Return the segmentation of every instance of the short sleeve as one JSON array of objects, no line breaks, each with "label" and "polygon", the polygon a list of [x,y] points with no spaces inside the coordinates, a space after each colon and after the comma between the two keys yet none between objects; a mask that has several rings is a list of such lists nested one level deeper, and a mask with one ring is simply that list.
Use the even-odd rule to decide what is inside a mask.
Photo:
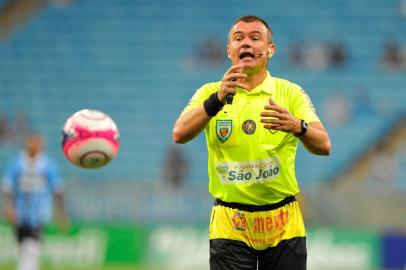
[{"label": "short sleeve", "polygon": [[302,87],[295,85],[298,86],[293,88],[292,105],[292,114],[296,117],[300,119],[302,119],[309,123],[312,122],[320,122],[320,120],[316,113],[315,107],[314,106],[310,98]]},{"label": "short sleeve", "polygon": [[47,165],[47,175],[50,187],[52,192],[62,192],[64,189],[64,183],[60,175],[59,169],[58,168],[55,163],[51,160],[48,160]]},{"label": "short sleeve", "polygon": [[183,114],[191,110],[204,103],[205,100],[213,93],[219,90],[220,82],[215,82],[217,83],[209,83],[204,85],[196,91],[192,97],[189,101],[187,105],[184,109],[182,113]]}]

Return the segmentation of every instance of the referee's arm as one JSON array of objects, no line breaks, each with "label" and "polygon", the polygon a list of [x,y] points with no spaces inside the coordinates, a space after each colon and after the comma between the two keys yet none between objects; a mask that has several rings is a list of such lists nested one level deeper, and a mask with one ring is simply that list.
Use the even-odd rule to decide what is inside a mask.
[{"label": "referee's arm", "polygon": [[188,142],[197,136],[205,127],[211,118],[206,112],[204,108],[203,104],[181,115],[177,120],[174,126],[173,130],[172,135],[174,142],[179,144],[183,144]]},{"label": "referee's arm", "polygon": [[[295,134],[300,134],[302,130],[302,120],[292,115],[287,109],[280,106],[271,98],[269,100],[269,104],[265,105],[264,110],[261,114],[261,123],[263,123],[265,128],[277,130]],[[318,155],[329,155],[331,148],[331,142],[328,134],[322,123],[318,121],[309,122],[306,132],[298,137],[309,152]]]},{"label": "referee's arm", "polygon": [[331,149],[331,144],[329,136],[326,130],[321,122],[311,122],[307,125],[309,126],[307,131],[304,135],[299,137],[300,140],[308,151],[314,154],[319,155],[324,155],[329,156]]}]

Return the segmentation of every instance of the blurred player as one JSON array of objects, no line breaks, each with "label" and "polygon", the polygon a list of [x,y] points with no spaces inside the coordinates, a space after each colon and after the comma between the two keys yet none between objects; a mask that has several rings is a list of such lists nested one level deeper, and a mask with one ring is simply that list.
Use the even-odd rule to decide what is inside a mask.
[{"label": "blurred player", "polygon": [[43,141],[39,134],[30,134],[26,140],[25,149],[12,161],[3,178],[2,188],[4,200],[5,213],[8,222],[14,227],[18,244],[17,270],[35,270],[39,269],[40,255],[40,244],[41,234],[43,227],[50,219],[52,210],[53,200],[55,200],[56,211],[59,225],[64,229],[67,229],[68,224],[65,212],[63,193],[64,186],[56,166],[52,160],[43,152]]},{"label": "blurred player", "polygon": [[299,190],[295,174],[295,156],[299,140],[311,153],[319,155],[330,155],[330,139],[325,129],[317,116],[309,98],[301,87],[288,81],[271,76],[267,69],[268,60],[275,54],[275,46],[272,39],[272,30],[264,20],[255,16],[247,16],[239,19],[233,24],[228,37],[227,54],[233,64],[224,75],[221,81],[203,85],[194,95],[174,126],[173,138],[176,143],[185,143],[191,140],[204,130],[208,147],[209,189],[215,200],[210,223],[210,270],[266,270],[306,270],[306,233],[300,209],[295,197]]}]

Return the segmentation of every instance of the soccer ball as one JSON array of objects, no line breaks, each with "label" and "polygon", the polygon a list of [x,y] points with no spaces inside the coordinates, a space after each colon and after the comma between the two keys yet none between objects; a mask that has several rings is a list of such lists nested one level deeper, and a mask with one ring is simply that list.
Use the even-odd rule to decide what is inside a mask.
[{"label": "soccer ball", "polygon": [[100,111],[87,109],[83,109],[75,113],[66,120],[62,132],[62,147],[64,155],[69,161],[78,166],[83,168],[92,169],[101,167],[105,165],[115,158],[118,152],[120,144],[119,141],[119,131],[114,121],[106,114]]}]

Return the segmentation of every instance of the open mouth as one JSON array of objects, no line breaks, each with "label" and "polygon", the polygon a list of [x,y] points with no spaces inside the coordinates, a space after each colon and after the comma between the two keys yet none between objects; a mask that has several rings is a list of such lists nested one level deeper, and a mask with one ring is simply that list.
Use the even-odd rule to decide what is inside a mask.
[{"label": "open mouth", "polygon": [[241,59],[253,59],[254,57],[255,56],[251,53],[247,52],[244,52],[240,54],[239,57]]}]

